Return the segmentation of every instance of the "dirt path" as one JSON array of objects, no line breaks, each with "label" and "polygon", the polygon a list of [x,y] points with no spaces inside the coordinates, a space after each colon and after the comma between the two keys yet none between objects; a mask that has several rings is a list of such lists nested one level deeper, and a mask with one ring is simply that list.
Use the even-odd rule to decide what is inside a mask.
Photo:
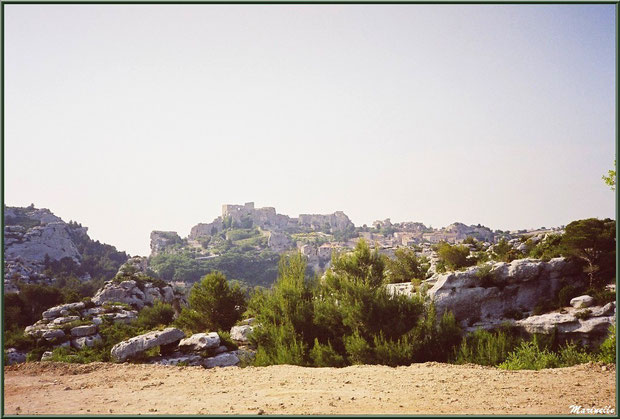
[{"label": "dirt path", "polygon": [[340,369],[285,366],[230,368],[207,370],[200,367],[172,367],[148,365],[94,363],[86,365],[51,363],[33,363],[5,367],[5,414],[14,414],[322,414],[525,414],[569,414],[573,404],[589,407],[615,407],[615,368],[595,364],[540,371],[507,371],[471,365],[461,366],[434,363],[416,364],[407,367],[355,366]]}]

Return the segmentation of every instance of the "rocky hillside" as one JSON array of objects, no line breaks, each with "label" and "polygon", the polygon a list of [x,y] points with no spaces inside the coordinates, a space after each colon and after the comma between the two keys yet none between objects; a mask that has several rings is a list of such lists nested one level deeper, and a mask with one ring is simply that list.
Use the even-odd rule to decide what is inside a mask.
[{"label": "rocky hillside", "polygon": [[128,258],[127,254],[117,251],[114,247],[91,240],[87,234],[88,228],[74,222],[67,223],[47,209],[37,209],[32,204],[29,208],[5,206],[4,211],[4,288],[5,293],[18,292],[20,284],[53,284],[60,277],[71,277],[86,281],[93,279],[111,279],[119,268]]}]

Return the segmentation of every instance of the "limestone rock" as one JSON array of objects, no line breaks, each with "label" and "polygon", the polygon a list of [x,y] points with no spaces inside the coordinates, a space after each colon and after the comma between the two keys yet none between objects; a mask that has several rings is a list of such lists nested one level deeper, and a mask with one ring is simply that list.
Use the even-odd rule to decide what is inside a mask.
[{"label": "limestone rock", "polygon": [[64,331],[60,329],[47,329],[49,330],[43,332],[41,336],[42,337],[48,341],[60,338],[63,338],[65,335]]},{"label": "limestone rock", "polygon": [[233,366],[237,365],[240,361],[236,354],[228,352],[229,353],[225,353],[219,354],[213,357],[208,358],[202,362],[205,368],[226,367]]},{"label": "limestone rock", "polygon": [[216,355],[221,353],[228,352],[228,348],[226,346],[222,345],[221,345],[214,350],[214,354]]},{"label": "limestone rock", "polygon": [[71,345],[77,349],[81,349],[85,347],[91,347],[98,343],[102,341],[101,335],[97,334],[96,335],[80,337],[71,340]]},{"label": "limestone rock", "polygon": [[26,353],[18,350],[15,348],[9,348],[6,350],[7,356],[8,365],[12,365],[26,362]]},{"label": "limestone rock", "polygon": [[249,338],[253,331],[253,326],[245,325],[241,325],[239,326],[233,326],[230,331],[230,336],[233,341],[245,343],[249,343]]},{"label": "limestone rock", "polygon": [[181,363],[185,364],[189,366],[201,366],[204,360],[204,358],[199,355],[191,354],[187,354],[175,353],[168,356],[157,357],[148,362],[151,364],[166,365],[176,366]]},{"label": "limestone rock", "polygon": [[52,356],[53,355],[51,351],[47,351],[42,354],[41,359],[42,362],[49,361],[51,360]]},{"label": "limestone rock", "polygon": [[78,316],[69,316],[65,317],[59,317],[55,319],[54,319],[52,323],[56,325],[60,325],[64,324],[69,323],[80,320],[80,317]]},{"label": "limestone rock", "polygon": [[590,296],[586,295],[582,295],[574,298],[570,300],[570,304],[572,307],[579,308],[583,308],[590,307],[594,302],[594,298]]},{"label": "limestone rock", "polygon": [[50,308],[42,313],[43,319],[53,319],[60,316],[65,312],[75,311],[83,309],[86,305],[82,302],[73,303],[65,304],[57,306]]},{"label": "limestone rock", "polygon": [[112,348],[111,353],[112,357],[117,360],[122,362],[123,361],[156,346],[164,345],[179,341],[185,336],[183,332],[176,328],[168,328],[161,331],[154,331],[143,334],[117,344]]},{"label": "limestone rock", "polygon": [[220,343],[220,339],[219,335],[215,331],[210,333],[198,333],[191,336],[180,341],[178,346],[180,350],[185,351],[192,351],[196,352],[219,347]]},{"label": "limestone rock", "polygon": [[436,282],[428,293],[434,302],[439,319],[445,311],[451,311],[459,322],[464,325],[470,325],[480,320],[485,321],[505,317],[503,313],[516,311],[526,314],[530,312],[542,301],[555,299],[560,289],[566,284],[583,284],[585,279],[579,267],[563,258],[554,258],[548,262],[532,259],[519,259],[509,263],[496,263],[491,266],[490,274],[485,277],[477,266],[460,272],[451,272],[439,275]]},{"label": "limestone rock", "polygon": [[514,322],[515,325],[528,334],[550,334],[557,330],[558,338],[562,341],[567,341],[571,340],[587,345],[597,345],[601,343],[607,335],[611,325],[615,323],[615,303],[610,303],[603,307],[592,307],[589,318],[577,318],[576,314],[583,310],[571,308],[562,313],[554,312],[533,316],[520,320]]},{"label": "limestone rock", "polygon": [[92,325],[88,325],[78,326],[71,329],[71,335],[75,337],[82,337],[92,335],[96,333],[97,331],[97,326],[93,324]]}]

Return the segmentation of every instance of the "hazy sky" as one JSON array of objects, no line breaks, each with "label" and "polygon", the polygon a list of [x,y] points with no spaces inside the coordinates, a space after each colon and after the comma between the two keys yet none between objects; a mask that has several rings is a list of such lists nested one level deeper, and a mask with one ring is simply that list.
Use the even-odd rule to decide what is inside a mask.
[{"label": "hazy sky", "polygon": [[503,229],[558,226],[583,217],[615,217],[615,196],[600,178],[612,167],[615,153],[615,7],[611,5],[5,5],[5,204],[48,208],[66,221],[76,220],[89,227],[90,236],[133,254],[148,255],[150,230],[176,230],[183,238],[197,222],[209,222],[221,213],[221,204],[254,201],[257,206],[272,206],[284,214],[344,212],[358,225],[389,217],[394,221],[419,221],[437,228],[458,221]]}]

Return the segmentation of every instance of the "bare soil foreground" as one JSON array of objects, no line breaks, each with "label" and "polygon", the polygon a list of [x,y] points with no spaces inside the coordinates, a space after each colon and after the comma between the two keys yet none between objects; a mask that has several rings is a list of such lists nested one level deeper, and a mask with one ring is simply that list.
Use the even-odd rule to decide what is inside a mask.
[{"label": "bare soil foreground", "polygon": [[5,367],[5,414],[14,414],[327,414],[569,414],[571,404],[586,407],[615,407],[615,367],[589,364],[567,368],[536,371],[505,371],[493,368],[470,365],[461,366],[435,363],[427,363],[395,368],[380,366],[354,366],[340,369],[287,366],[204,369],[200,367],[172,367],[153,365],[95,363],[84,365],[54,363],[30,363]]}]

